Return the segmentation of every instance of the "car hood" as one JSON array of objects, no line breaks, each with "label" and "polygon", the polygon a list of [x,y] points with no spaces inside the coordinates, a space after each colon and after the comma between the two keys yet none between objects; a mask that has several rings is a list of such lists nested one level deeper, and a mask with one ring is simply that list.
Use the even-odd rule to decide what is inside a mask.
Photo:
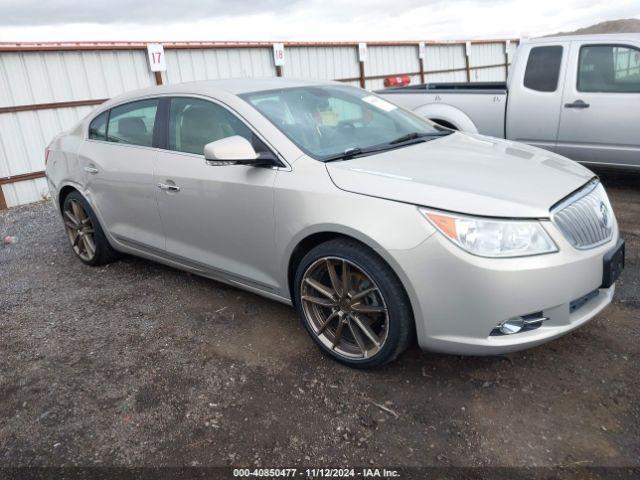
[{"label": "car hood", "polygon": [[518,218],[548,218],[550,207],[594,177],[593,173],[577,163],[548,151],[526,145],[479,135],[456,133],[444,137],[381,153],[349,160],[326,163],[329,175],[338,188],[351,192],[450,211],[484,216]]}]

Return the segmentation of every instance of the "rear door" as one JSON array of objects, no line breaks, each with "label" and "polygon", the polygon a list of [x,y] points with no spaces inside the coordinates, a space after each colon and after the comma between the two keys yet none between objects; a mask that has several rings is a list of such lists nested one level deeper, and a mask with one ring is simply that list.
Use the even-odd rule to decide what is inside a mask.
[{"label": "rear door", "polygon": [[154,146],[155,121],[159,103],[159,99],[146,99],[117,106],[97,117],[90,123],[88,139],[83,143],[79,152],[79,160],[85,176],[85,185],[88,196],[98,213],[105,228],[118,240],[131,246],[143,246],[164,250],[164,236],[155,198],[155,190],[153,182],[153,171],[157,150]]},{"label": "rear door", "polygon": [[555,149],[560,118],[560,106],[562,99],[562,81],[564,77],[569,43],[560,41],[541,44],[523,44],[519,49],[509,84],[506,124],[506,138],[526,143],[550,150]]},{"label": "rear door", "polygon": [[174,260],[213,276],[220,275],[227,279],[262,289],[272,290],[276,286],[275,273],[279,264],[275,257],[274,210],[274,185],[277,169],[241,165],[211,166],[204,160],[203,149],[207,143],[234,135],[240,135],[251,141],[258,152],[265,147],[243,121],[224,106],[205,99],[190,97],[166,98],[162,108],[165,127],[165,143],[157,158],[154,179],[159,210],[166,235],[166,252]]},{"label": "rear door", "polygon": [[640,46],[629,43],[600,44],[584,41],[573,41],[571,47],[569,62],[570,68],[567,74],[562,103],[561,121],[557,147],[558,152],[578,161],[597,164],[640,165]]}]

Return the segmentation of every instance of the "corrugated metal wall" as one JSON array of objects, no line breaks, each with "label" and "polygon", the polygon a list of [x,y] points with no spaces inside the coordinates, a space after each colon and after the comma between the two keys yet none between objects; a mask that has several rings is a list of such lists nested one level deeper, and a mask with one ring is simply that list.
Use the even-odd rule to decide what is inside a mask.
[{"label": "corrugated metal wall", "polygon": [[[427,45],[426,50],[425,67],[425,71],[430,72],[442,72],[438,73],[427,74],[425,78],[426,82],[462,82],[466,81],[465,45],[455,44],[453,45]],[[446,72],[446,70],[455,70],[455,72]]]},{"label": "corrugated metal wall", "polygon": [[240,77],[262,77],[275,75],[274,68],[270,49],[265,48],[240,48],[235,49],[192,49],[166,50],[167,69],[166,74],[167,83],[176,83],[199,80]]},{"label": "corrugated metal wall", "polygon": [[[418,54],[418,45],[403,45],[401,46],[372,46],[368,48],[368,58],[365,64],[366,71],[366,75],[376,76],[387,75],[394,73],[410,73],[419,72],[420,68]],[[373,90],[384,88],[384,79],[378,78],[367,81],[366,87]],[[412,83],[419,83],[420,79],[419,75],[410,75]]]},{"label": "corrugated metal wall", "polygon": [[[112,97],[123,92],[156,84],[156,78],[149,68],[144,44],[103,44],[63,45],[0,45],[0,179],[42,171],[44,167],[44,148],[56,134],[69,128],[92,110],[92,106],[47,105],[54,103],[95,101]],[[271,43],[252,44],[165,44],[167,70],[163,75],[164,82],[173,83],[197,80],[236,77],[263,77],[276,75]],[[339,80],[348,84],[360,85],[361,76],[357,45],[351,44],[290,43],[285,46],[286,59],[281,73],[286,77]],[[367,59],[364,65],[365,87],[372,90],[382,88],[385,75],[409,74],[412,83],[420,83],[420,66],[417,43],[387,42],[368,45]],[[466,49],[464,43],[427,44],[423,68],[426,82],[467,81]],[[505,41],[471,43],[469,59],[469,76],[471,81],[505,80]],[[46,182],[42,177],[0,185],[7,205],[12,206],[39,200],[47,196]],[[517,43],[512,41],[507,50],[513,52]]]},{"label": "corrugated metal wall", "polygon": [[321,47],[294,47],[286,49],[286,63],[283,69],[285,77],[305,78],[316,79],[336,79],[353,78],[359,76],[359,71],[357,53],[355,47],[341,46],[329,47],[323,46]]}]

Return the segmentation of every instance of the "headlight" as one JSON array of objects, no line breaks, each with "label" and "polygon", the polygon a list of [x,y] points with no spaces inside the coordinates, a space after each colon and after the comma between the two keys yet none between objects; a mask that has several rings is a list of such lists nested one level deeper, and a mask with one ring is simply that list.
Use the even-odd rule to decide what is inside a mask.
[{"label": "headlight", "polygon": [[437,212],[426,209],[420,207],[420,212],[441,232],[461,248],[472,254],[485,257],[515,257],[535,255],[555,252],[559,249],[538,221],[522,220],[499,220]]}]

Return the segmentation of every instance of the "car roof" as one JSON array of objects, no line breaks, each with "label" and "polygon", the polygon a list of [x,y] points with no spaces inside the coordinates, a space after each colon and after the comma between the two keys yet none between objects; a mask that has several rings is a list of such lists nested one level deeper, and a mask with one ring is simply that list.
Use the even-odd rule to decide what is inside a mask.
[{"label": "car roof", "polygon": [[245,93],[278,89],[318,85],[327,85],[336,84],[336,82],[325,80],[315,80],[272,77],[266,78],[237,78],[213,80],[205,80],[155,86],[128,92],[111,99],[108,104],[122,103],[127,100],[153,95],[190,94],[210,96],[216,97],[222,93],[237,95]]}]

